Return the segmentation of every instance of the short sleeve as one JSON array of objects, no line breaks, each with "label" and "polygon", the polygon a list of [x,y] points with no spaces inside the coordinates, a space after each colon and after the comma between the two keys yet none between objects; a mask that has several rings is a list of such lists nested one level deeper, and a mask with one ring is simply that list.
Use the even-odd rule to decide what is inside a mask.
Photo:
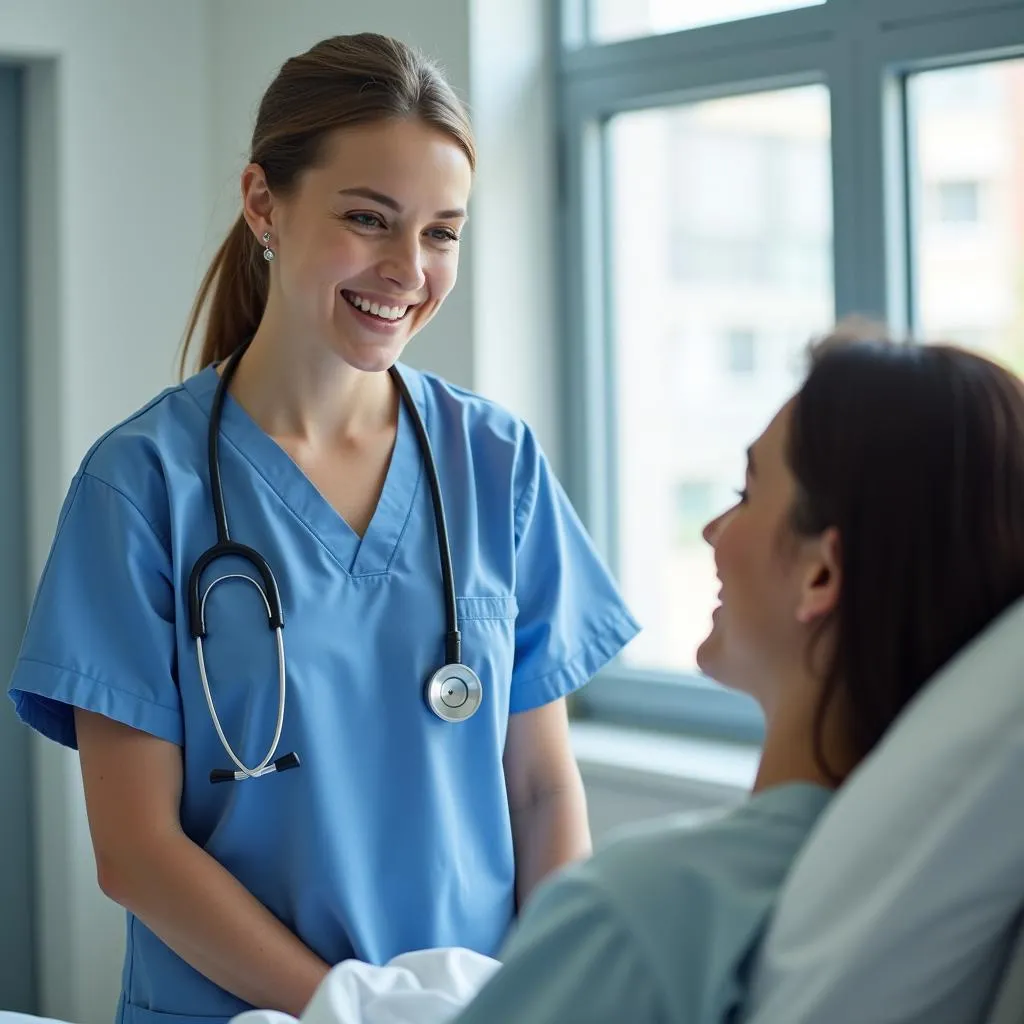
[{"label": "short sleeve", "polygon": [[598,885],[579,874],[565,874],[536,892],[500,957],[504,964],[452,1024],[621,1024],[626,1021],[642,1021],[646,1024],[668,1024],[665,1004],[642,952],[615,914]]},{"label": "short sleeve", "polygon": [[183,740],[181,707],[175,679],[175,606],[168,551],[145,516],[123,493],[89,473],[80,470],[65,501],[54,541],[38,587],[9,690],[20,719],[52,740],[77,748],[73,712],[74,707],[96,712],[179,745]]},{"label": "short sleeve", "polygon": [[639,633],[639,626],[627,608],[611,576],[531,432],[526,432],[520,455],[520,485],[515,518],[516,546],[516,595],[518,606],[515,659],[510,704],[512,713],[528,710],[562,697],[583,685]]}]

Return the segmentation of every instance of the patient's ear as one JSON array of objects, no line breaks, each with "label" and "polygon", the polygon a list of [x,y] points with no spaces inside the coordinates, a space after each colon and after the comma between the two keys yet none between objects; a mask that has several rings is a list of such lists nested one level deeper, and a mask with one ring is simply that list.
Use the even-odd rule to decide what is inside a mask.
[{"label": "patient's ear", "polygon": [[807,548],[801,559],[801,587],[796,609],[797,622],[809,624],[832,613],[838,604],[842,582],[840,541],[838,530],[831,526],[818,536],[805,541]]}]

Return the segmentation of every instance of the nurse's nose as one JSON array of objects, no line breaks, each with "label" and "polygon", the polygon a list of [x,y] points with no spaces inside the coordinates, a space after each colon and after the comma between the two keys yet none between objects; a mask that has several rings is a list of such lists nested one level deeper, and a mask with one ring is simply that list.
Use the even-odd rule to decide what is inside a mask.
[{"label": "nurse's nose", "polygon": [[418,236],[412,237],[398,235],[388,242],[386,250],[378,265],[378,274],[405,292],[415,292],[421,290],[425,282],[422,245]]}]

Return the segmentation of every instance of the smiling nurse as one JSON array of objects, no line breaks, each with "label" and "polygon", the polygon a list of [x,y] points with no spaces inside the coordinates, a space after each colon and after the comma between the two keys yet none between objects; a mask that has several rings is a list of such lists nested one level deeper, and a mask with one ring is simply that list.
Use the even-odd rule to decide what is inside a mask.
[{"label": "smiling nurse", "polygon": [[329,39],[285,64],[263,98],[241,184],[243,210],[203,283],[188,334],[206,317],[199,372],[161,394],[94,444],[71,484],[10,687],[21,719],[79,753],[100,884],[129,914],[119,1019],[127,1024],[224,1020],[252,1005],[298,1014],[331,964],[353,957],[379,964],[406,950],[445,945],[496,953],[521,902],[552,869],[590,852],[585,802],[569,745],[564,700],[636,635],[635,625],[526,425],[482,398],[397,362],[407,342],[432,319],[454,285],[475,160],[471,131],[460,103],[434,66],[393,39],[364,35]]}]

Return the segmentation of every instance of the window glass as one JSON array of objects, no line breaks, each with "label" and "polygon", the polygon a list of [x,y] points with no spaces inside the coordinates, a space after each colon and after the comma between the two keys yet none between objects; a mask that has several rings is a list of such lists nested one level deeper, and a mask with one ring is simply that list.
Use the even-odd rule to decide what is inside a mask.
[{"label": "window glass", "polygon": [[623,656],[630,667],[692,673],[696,647],[707,631],[718,588],[711,553],[700,536],[703,523],[729,505],[743,484],[744,451],[802,377],[802,353],[811,337],[828,329],[833,319],[829,95],[825,86],[809,86],[619,115],[609,124],[612,322],[616,424],[618,571],[628,600],[646,627]]}]

